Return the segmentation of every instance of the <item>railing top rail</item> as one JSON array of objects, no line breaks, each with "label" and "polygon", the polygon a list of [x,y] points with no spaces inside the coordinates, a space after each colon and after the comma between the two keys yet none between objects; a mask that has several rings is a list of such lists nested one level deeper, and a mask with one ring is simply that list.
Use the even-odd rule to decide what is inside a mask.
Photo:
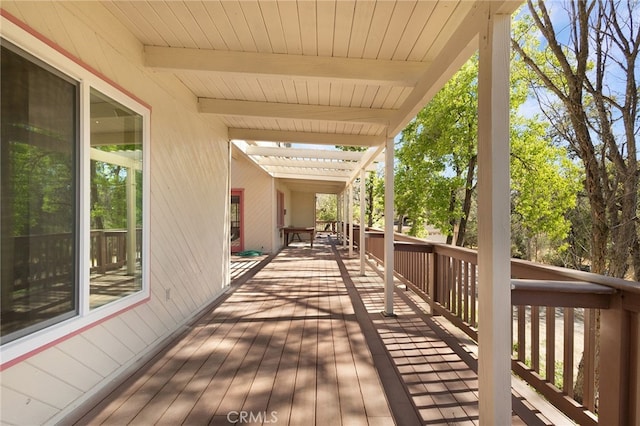
[{"label": "railing top rail", "polygon": [[[556,266],[548,265],[517,259],[511,259],[511,265],[512,275],[516,277],[526,276],[530,278],[542,279],[546,281],[578,281],[596,284],[631,293],[640,294],[640,282],[626,280],[583,271],[575,270]],[[409,242],[431,246],[434,253],[455,257],[468,262],[477,262],[477,251],[472,249],[445,244],[426,241],[415,237],[408,236],[404,234],[394,233],[394,239],[403,242]],[[377,229],[371,228],[367,230],[367,235],[380,238],[384,236],[384,231]]]}]

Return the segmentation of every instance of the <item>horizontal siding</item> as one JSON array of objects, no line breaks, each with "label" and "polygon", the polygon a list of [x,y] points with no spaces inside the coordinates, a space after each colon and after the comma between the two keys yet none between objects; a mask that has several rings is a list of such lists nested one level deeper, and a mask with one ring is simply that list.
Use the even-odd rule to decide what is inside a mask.
[{"label": "horizontal siding", "polygon": [[232,161],[231,178],[231,188],[244,190],[243,198],[244,240],[244,250],[262,250],[268,253],[272,253],[278,249],[274,248],[271,236],[276,224],[272,213],[274,201],[272,190],[273,178],[239,153]]},{"label": "horizontal siding", "polygon": [[38,424],[56,422],[93,395],[177,330],[197,312],[221,294],[228,281],[228,244],[227,240],[228,202],[228,148],[226,127],[215,119],[198,115],[196,98],[173,75],[148,71],[143,68],[142,44],[129,32],[99,3],[36,3],[3,1],[2,7],[23,22],[151,106],[150,272],[150,301],[74,336],[11,367],[0,373],[2,409],[0,422],[8,424]]}]

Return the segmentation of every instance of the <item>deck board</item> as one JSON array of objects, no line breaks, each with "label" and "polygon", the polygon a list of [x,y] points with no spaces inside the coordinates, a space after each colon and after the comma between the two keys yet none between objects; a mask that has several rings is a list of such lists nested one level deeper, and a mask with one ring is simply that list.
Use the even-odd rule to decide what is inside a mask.
[{"label": "deck board", "polygon": [[[290,246],[254,272],[222,302],[196,320],[188,330],[102,400],[81,408],[76,424],[194,424],[227,425],[241,414],[247,416],[241,424],[320,425],[348,425],[479,424],[477,375],[469,365],[464,346],[454,345],[430,319],[399,290],[394,297],[397,318],[382,317],[383,298],[382,281],[376,272],[368,270],[366,276],[360,278],[357,260],[348,258],[344,249],[338,249],[325,238],[315,243],[313,249],[303,244]],[[514,425],[522,421],[514,416]]]}]

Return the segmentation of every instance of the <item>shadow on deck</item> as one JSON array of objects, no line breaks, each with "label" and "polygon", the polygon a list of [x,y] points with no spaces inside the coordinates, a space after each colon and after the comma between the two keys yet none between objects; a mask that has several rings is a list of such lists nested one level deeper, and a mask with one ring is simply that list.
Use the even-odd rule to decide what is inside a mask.
[{"label": "shadow on deck", "polygon": [[[187,331],[102,399],[82,407],[73,420],[78,424],[278,424],[294,426],[356,424],[360,425],[478,424],[478,404],[477,365],[473,344],[458,335],[438,318],[428,315],[427,306],[398,286],[395,294],[396,318],[382,317],[383,285],[379,274],[367,267],[367,275],[361,278],[357,259],[351,259],[326,236],[320,236],[311,250],[308,243],[292,245],[272,258],[259,261],[235,282],[239,283],[231,294],[196,320]],[[521,393],[514,391],[514,424],[555,424],[566,421],[531,408]]]}]

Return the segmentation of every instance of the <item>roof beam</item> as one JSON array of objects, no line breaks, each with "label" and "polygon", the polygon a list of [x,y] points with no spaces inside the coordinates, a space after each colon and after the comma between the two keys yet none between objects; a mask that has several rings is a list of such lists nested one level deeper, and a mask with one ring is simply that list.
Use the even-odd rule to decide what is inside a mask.
[{"label": "roof beam", "polygon": [[335,160],[354,161],[359,161],[362,156],[361,152],[314,149],[281,148],[273,147],[266,147],[250,145],[246,147],[245,153],[249,155],[270,156],[292,158],[302,158]]},{"label": "roof beam", "polygon": [[283,179],[297,179],[315,181],[335,182],[346,183],[348,178],[346,177],[326,175],[301,174],[291,173],[285,173],[277,172],[272,174],[273,177]]},{"label": "roof beam", "polygon": [[387,125],[395,111],[388,109],[358,108],[317,105],[308,105],[252,101],[226,100],[210,98],[199,98],[198,106],[201,113],[205,113],[226,116],[255,117],[273,119],[314,120],[370,124]]},{"label": "roof beam", "polygon": [[321,168],[305,168],[282,166],[268,166],[265,170],[274,175],[283,175],[281,174],[295,175],[301,178],[308,178],[308,176],[319,176],[326,180],[337,179],[346,180],[352,172],[348,170],[324,170]]},{"label": "roof beam", "polygon": [[233,140],[282,142],[303,143],[326,145],[351,146],[377,146],[384,143],[385,139],[384,135],[375,136],[342,134],[332,133],[304,132],[269,130],[234,128],[228,128],[228,137]]},{"label": "roof beam", "polygon": [[370,148],[361,157],[358,169],[354,170],[351,174],[349,178],[349,183],[353,182],[357,178],[359,177],[360,169],[368,171],[370,170],[370,166],[376,159],[379,155],[385,148],[384,144],[379,146]]},{"label": "roof beam", "polygon": [[284,78],[288,80],[303,79],[326,80],[345,80],[352,84],[388,86],[413,87],[429,65],[422,62],[411,62],[367,59],[311,56],[264,53],[223,51],[218,50],[145,46],[145,65],[153,68],[173,70],[188,70],[251,75]]},{"label": "roof beam", "polygon": [[359,168],[359,163],[355,162],[335,161],[322,161],[290,159],[267,157],[261,157],[255,161],[261,166],[278,166],[315,169],[338,170],[346,170],[350,171]]}]

